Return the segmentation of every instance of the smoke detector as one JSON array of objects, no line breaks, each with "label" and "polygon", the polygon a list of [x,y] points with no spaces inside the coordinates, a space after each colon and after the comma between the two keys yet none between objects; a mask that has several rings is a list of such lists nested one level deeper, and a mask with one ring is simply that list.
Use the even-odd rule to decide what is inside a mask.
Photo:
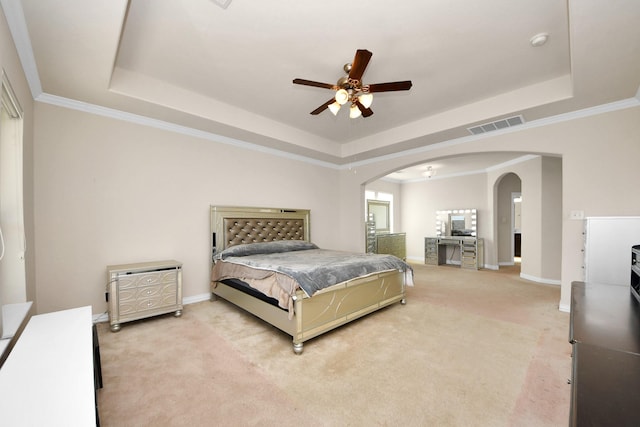
[{"label": "smoke detector", "polygon": [[543,45],[547,42],[549,35],[546,33],[540,33],[533,36],[530,40],[530,42],[531,46],[535,47],[539,47]]}]

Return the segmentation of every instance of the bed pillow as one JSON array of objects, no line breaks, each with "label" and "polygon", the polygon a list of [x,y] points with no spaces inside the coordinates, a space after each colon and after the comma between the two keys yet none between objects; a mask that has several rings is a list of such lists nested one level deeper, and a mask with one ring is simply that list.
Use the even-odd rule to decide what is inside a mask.
[{"label": "bed pillow", "polygon": [[236,245],[226,249],[216,254],[215,259],[223,260],[229,257],[238,257],[261,254],[288,252],[313,249],[318,249],[318,246],[310,242],[295,240],[282,240],[278,241],[255,243]]}]

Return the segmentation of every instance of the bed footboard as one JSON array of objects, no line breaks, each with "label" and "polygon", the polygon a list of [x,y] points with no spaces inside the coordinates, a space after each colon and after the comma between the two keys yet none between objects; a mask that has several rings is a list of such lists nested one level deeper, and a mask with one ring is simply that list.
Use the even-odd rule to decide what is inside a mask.
[{"label": "bed footboard", "polygon": [[213,284],[212,293],[242,308],[293,337],[293,351],[297,354],[302,354],[304,342],[370,313],[397,302],[405,303],[405,292],[404,273],[393,271],[375,274],[362,278],[354,279],[331,287],[317,293],[312,297],[306,297],[302,291],[298,291],[294,304],[295,316],[290,320],[286,311],[262,301],[224,284],[219,282]]}]

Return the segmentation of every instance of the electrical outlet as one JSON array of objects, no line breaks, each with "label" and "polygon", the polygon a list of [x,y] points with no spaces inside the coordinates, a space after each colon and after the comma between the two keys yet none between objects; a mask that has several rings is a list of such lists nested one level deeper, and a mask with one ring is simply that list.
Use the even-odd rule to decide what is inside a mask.
[{"label": "electrical outlet", "polygon": [[572,210],[570,213],[570,219],[575,220],[580,220],[584,219],[584,211],[578,210]]}]

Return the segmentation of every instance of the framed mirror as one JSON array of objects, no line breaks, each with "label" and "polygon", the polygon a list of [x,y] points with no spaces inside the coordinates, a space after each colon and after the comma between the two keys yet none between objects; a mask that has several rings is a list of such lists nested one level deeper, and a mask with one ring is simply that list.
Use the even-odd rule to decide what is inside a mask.
[{"label": "framed mirror", "polygon": [[372,219],[375,223],[375,233],[390,232],[390,202],[378,200],[368,199],[367,202],[367,218]]},{"label": "framed mirror", "polygon": [[440,237],[455,236],[477,236],[477,209],[455,209],[453,210],[436,211],[436,236]]}]

